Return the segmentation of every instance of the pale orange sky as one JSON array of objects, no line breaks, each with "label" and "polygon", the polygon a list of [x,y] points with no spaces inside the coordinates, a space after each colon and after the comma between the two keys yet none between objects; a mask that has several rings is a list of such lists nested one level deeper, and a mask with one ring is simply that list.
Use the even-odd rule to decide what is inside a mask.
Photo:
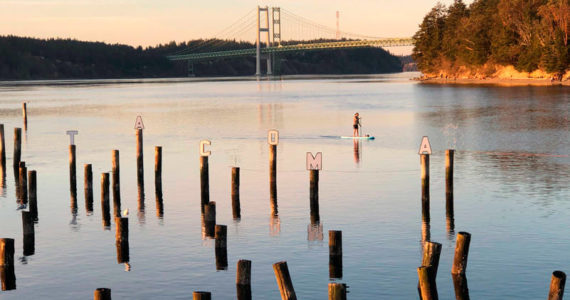
[{"label": "pale orange sky", "polygon": [[[145,46],[169,42],[211,37],[225,28],[258,5],[279,6],[318,23],[335,28],[335,14],[337,10],[341,13],[341,30],[365,35],[387,37],[411,37],[416,30],[423,17],[437,2],[436,0],[287,0],[278,1],[224,0],[199,1],[195,0],[0,0],[0,35],[13,35],[46,38],[52,37],[71,38],[82,40]],[[443,4],[450,4],[453,0],[443,0]]]}]

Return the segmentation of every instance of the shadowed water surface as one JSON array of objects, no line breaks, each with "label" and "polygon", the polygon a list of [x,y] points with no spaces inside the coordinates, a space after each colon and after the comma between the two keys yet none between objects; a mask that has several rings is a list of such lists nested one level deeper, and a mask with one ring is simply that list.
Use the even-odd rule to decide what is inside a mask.
[{"label": "shadowed water surface", "polygon": [[[440,299],[454,299],[454,283],[450,274],[457,231],[472,233],[467,278],[471,299],[541,299],[547,296],[551,273],[557,268],[570,273],[570,226],[569,89],[565,87],[509,87],[423,85],[407,80],[416,73],[357,77],[297,77],[274,81],[236,80],[138,80],[134,82],[94,81],[0,83],[0,121],[5,127],[8,170],[0,188],[0,237],[16,238],[16,290],[0,292],[1,299],[90,299],[96,287],[110,287],[115,299],[189,299],[193,290],[211,291],[215,299],[235,299],[235,275],[237,259],[252,259],[252,294],[257,299],[279,299],[279,293],[271,264],[286,259],[299,299],[326,299],[329,277],[328,230],[343,230],[343,277],[339,281],[348,283],[351,299],[413,299],[417,297],[417,268],[421,261],[421,242],[424,237],[443,244],[437,283]],[[22,127],[20,102],[28,101],[28,132],[23,132],[22,159],[29,170],[37,170],[39,222],[35,225],[35,252],[30,257],[23,254],[23,228],[16,195],[12,167],[13,127]],[[129,208],[129,265],[118,263],[114,220],[106,231],[102,222],[100,173],[111,171],[111,152],[120,149],[122,210]],[[217,223],[227,225],[227,271],[216,271],[214,240],[202,238],[198,145],[201,139],[210,139],[210,201],[216,201]],[[418,148],[422,136],[429,136],[433,152],[431,156],[431,199],[430,224],[422,223]],[[312,224],[309,206],[309,172],[304,169],[306,152],[323,152],[323,170],[320,174],[319,224]],[[281,131],[277,159],[278,216],[271,216],[267,135],[269,128]],[[444,149],[455,148],[455,210],[452,229],[445,213]],[[137,114],[144,119],[145,199],[139,199],[136,176],[136,150],[134,124]],[[77,207],[70,207],[67,130],[77,130]],[[231,166],[241,166],[241,221],[231,219]],[[163,146],[163,201],[157,205],[154,193],[154,146]],[[93,164],[94,212],[86,213],[83,189],[83,164]],[[337,137],[352,135],[352,115],[358,111],[362,117],[363,131],[377,137],[372,141],[355,142]]]}]

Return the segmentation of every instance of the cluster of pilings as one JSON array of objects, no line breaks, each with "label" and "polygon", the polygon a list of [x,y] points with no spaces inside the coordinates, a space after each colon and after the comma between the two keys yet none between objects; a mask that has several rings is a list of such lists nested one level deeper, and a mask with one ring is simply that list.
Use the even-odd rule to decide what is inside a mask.
[{"label": "cluster of pilings", "polygon": [[[430,200],[429,173],[429,154],[421,154],[421,191],[423,252],[421,266],[417,268],[418,278],[418,291],[420,299],[429,300],[438,299],[436,280],[442,245],[429,239]],[[115,238],[118,264],[125,264],[125,269],[130,271],[129,258],[129,226],[128,211],[121,213],[120,171],[119,150],[112,150],[112,172],[101,173],[101,203],[103,228],[109,230],[111,225],[110,200],[112,193],[113,205],[113,216],[116,231]],[[37,176],[34,170],[27,171],[26,162],[21,161],[21,128],[14,128],[14,174],[19,207],[26,210],[21,210],[23,229],[23,256],[33,255],[35,251],[35,236],[34,223],[38,222],[37,189]],[[202,230],[204,237],[215,239],[215,252],[216,270],[227,270],[228,265],[227,250],[227,225],[216,224],[216,201],[210,201],[208,155],[201,154],[200,159],[200,171]],[[466,232],[458,232],[456,240],[455,254],[451,271],[457,299],[469,299],[466,272],[471,235]],[[14,238],[0,238],[0,274],[2,290],[11,290],[16,288],[16,279],[14,267]],[[342,230],[329,230],[329,279],[334,280],[343,279],[343,269]],[[446,180],[446,213],[448,232],[454,232],[453,210],[453,172],[454,150],[446,150],[445,174]],[[236,284],[237,300],[245,300],[252,299],[251,279],[251,261],[242,259],[237,261]],[[297,299],[286,260],[272,264],[282,300]],[[269,183],[271,216],[278,217],[277,192],[277,144],[269,142]],[[320,228],[319,201],[319,170],[310,169],[309,174],[309,201],[311,225]],[[144,212],[143,131],[139,127],[136,131],[136,151],[139,212]],[[162,217],[163,212],[162,169],[162,147],[158,146],[155,149],[155,189],[157,216]],[[77,215],[76,145],[72,143],[69,147],[69,170],[71,209],[73,215]],[[242,218],[240,200],[240,167],[232,167],[231,194],[233,219]],[[91,164],[84,164],[84,184],[85,206],[88,215],[93,213],[93,168]],[[548,300],[562,300],[566,276],[562,271],[554,271],[552,277]],[[0,123],[0,189],[6,185],[6,165],[4,125]],[[348,291],[346,283],[332,282],[328,286],[329,300],[346,300]],[[94,291],[94,299],[111,300],[111,290],[107,288],[99,288]],[[212,299],[211,291],[193,291],[193,300]],[[27,104],[22,103],[24,130],[27,130]]]}]

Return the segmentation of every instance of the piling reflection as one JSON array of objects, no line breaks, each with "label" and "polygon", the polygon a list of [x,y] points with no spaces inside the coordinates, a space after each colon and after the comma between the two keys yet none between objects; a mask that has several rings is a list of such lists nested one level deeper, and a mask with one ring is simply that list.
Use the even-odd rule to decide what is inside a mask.
[{"label": "piling reflection", "polygon": [[6,174],[5,165],[0,165],[0,196],[2,197],[6,197]]},{"label": "piling reflection", "polygon": [[273,236],[277,236],[280,234],[281,228],[280,223],[280,219],[278,215],[276,215],[272,214],[270,217],[269,228],[270,226],[270,235]]},{"label": "piling reflection", "polygon": [[161,221],[164,217],[164,212],[163,199],[161,193],[160,196],[157,192],[156,199],[156,215]]},{"label": "piling reflection", "polygon": [[139,224],[145,224],[146,221],[145,216],[145,202],[144,185],[139,184],[138,189],[138,211],[137,216]]},{"label": "piling reflection", "polygon": [[430,240],[430,222],[429,213],[426,215],[428,216],[424,215],[422,217],[422,238],[421,243],[422,241],[422,246],[423,248],[423,243]]},{"label": "piling reflection", "polygon": [[452,205],[446,207],[446,229],[448,237],[449,240],[453,240],[455,233],[455,224],[454,215],[453,204],[450,204]]},{"label": "piling reflection", "polygon": [[2,291],[16,290],[16,281],[15,270],[13,265],[8,265],[10,266],[0,266],[0,278]]},{"label": "piling reflection", "polygon": [[313,223],[313,222],[307,226],[307,240],[310,241],[323,241],[323,236],[324,238],[323,231],[323,225],[319,222]]},{"label": "piling reflection", "polygon": [[469,293],[467,279],[465,275],[457,274],[452,274],[452,278],[453,280],[456,299],[457,300],[470,300]]}]

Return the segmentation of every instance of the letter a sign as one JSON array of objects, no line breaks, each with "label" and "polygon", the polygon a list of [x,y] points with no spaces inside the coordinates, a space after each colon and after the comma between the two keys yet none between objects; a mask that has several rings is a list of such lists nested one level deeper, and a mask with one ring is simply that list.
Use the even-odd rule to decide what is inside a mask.
[{"label": "letter a sign", "polygon": [[425,135],[422,139],[418,154],[423,155],[421,154],[426,154],[431,155],[432,152],[428,137],[426,136]]},{"label": "letter a sign", "polygon": [[142,119],[141,115],[137,116],[135,124],[134,129],[144,129],[144,125]]}]

